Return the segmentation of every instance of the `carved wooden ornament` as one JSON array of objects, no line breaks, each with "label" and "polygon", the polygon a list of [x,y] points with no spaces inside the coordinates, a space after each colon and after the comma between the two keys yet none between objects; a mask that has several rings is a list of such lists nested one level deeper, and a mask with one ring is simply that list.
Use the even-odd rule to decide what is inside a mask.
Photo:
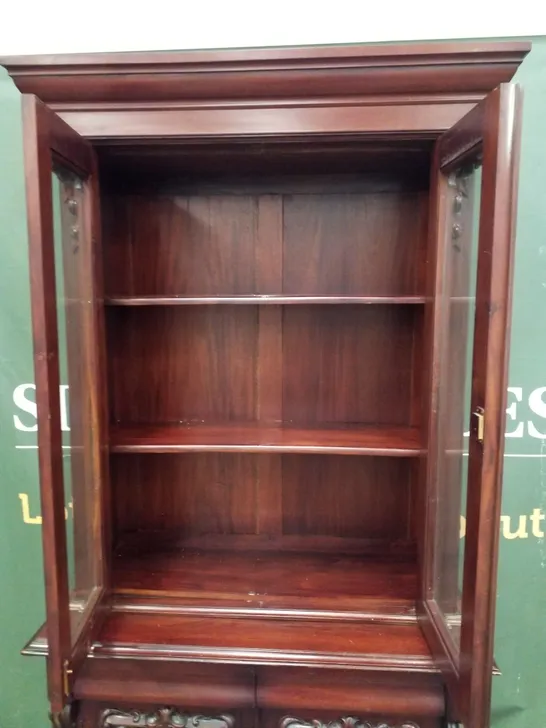
[{"label": "carved wooden ornament", "polygon": [[211,717],[197,714],[193,715],[183,713],[172,707],[164,707],[148,713],[138,710],[128,712],[116,709],[106,709],[101,715],[100,728],[223,728],[234,728],[234,718],[229,715],[222,715]]},{"label": "carved wooden ornament", "polygon": [[344,716],[332,721],[324,722],[319,719],[303,720],[293,717],[287,716],[281,721],[280,728],[420,728],[417,724],[413,722],[406,721],[396,726],[385,722],[373,723],[365,721],[353,716]]}]

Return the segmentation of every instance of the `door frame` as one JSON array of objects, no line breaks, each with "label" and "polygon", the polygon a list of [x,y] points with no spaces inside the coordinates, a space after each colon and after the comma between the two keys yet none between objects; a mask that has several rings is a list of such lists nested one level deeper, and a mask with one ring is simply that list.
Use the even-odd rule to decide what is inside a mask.
[{"label": "door frame", "polygon": [[[488,728],[490,712],[499,535],[511,308],[511,297],[516,215],[521,116],[521,90],[516,84],[503,84],[493,91],[436,142],[431,179],[430,239],[436,243],[437,254],[434,277],[430,284],[434,301],[430,316],[434,334],[429,380],[428,453],[426,471],[426,516],[425,541],[422,557],[422,585],[419,609],[422,625],[447,686],[448,710],[451,719],[463,722],[467,728]],[[471,414],[479,407],[484,409],[485,427],[483,442],[479,442],[476,419],[471,416],[467,428],[470,432],[468,465],[467,524],[465,543],[460,648],[458,652],[442,617],[442,613],[433,598],[434,543],[438,502],[437,488],[438,466],[436,456],[440,424],[437,410],[440,380],[445,374],[442,370],[442,352],[444,339],[443,310],[448,218],[447,199],[447,174],[457,166],[478,154],[482,157],[482,168],[475,320],[473,347]]]},{"label": "door frame", "polygon": [[48,691],[52,714],[60,714],[69,702],[75,672],[85,658],[101,617],[108,584],[109,523],[104,494],[100,498],[100,522],[94,541],[100,560],[100,585],[94,590],[82,616],[83,625],[74,644],[71,638],[62,442],[60,411],[59,335],[57,316],[52,176],[55,163],[60,163],[85,179],[85,207],[83,217],[86,239],[94,249],[91,275],[93,291],[92,328],[100,344],[98,355],[92,365],[96,391],[92,424],[98,431],[101,452],[97,453],[101,488],[108,488],[106,448],[104,446],[107,420],[104,366],[104,325],[101,304],[102,279],[99,264],[100,226],[97,163],[92,146],[33,95],[22,95],[24,142],[24,156],[29,244],[32,323],[38,428],[38,460],[39,464],[48,648],[47,669]]}]

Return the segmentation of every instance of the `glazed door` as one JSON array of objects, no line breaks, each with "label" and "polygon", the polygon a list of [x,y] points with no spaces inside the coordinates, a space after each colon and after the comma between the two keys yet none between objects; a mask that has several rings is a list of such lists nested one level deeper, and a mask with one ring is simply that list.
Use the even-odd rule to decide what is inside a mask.
[{"label": "glazed door", "polygon": [[31,291],[36,389],[48,646],[48,686],[52,712],[58,713],[68,701],[74,673],[85,656],[105,590],[104,523],[102,508],[105,477],[103,402],[105,395],[100,351],[102,338],[95,251],[99,238],[98,195],[95,155],[92,148],[47,107],[33,96],[23,96],[25,163],[30,259]]},{"label": "glazed door", "polygon": [[427,532],[424,587],[425,627],[447,682],[451,720],[462,721],[467,728],[487,728],[489,720],[493,658],[494,621],[508,357],[511,273],[515,219],[520,99],[518,86],[503,84],[437,141],[433,174],[436,234],[438,246],[435,323],[437,349],[429,436]]}]

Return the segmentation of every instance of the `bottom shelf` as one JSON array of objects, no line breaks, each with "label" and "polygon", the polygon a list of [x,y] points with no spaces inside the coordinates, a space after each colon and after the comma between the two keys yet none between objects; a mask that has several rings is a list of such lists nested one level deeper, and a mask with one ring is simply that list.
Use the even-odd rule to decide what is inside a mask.
[{"label": "bottom shelf", "polygon": [[205,549],[182,547],[171,549],[145,549],[141,547],[134,552],[121,552],[114,561],[113,586],[115,594],[128,604],[137,600],[141,609],[161,602],[182,613],[211,612],[268,614],[289,611],[292,618],[298,615],[294,612],[302,612],[302,616],[320,612],[321,616],[362,618],[368,615],[397,617],[401,620],[412,617],[417,596],[417,565],[414,558],[406,556],[289,551]]},{"label": "bottom shelf", "polygon": [[349,668],[392,669],[435,671],[429,648],[416,621],[412,624],[382,624],[319,620],[293,621],[289,619],[261,618],[239,618],[212,616],[195,616],[172,614],[118,612],[114,611],[104,623],[93,652],[94,656],[140,657],[150,659],[172,659],[217,663]]},{"label": "bottom shelf", "polygon": [[[107,611],[90,653],[95,657],[228,664],[429,672],[436,672],[429,648],[418,623],[415,606],[418,595],[417,565],[414,555],[399,556],[382,552],[374,554],[361,552],[227,549],[222,540],[208,549],[177,545],[159,547],[150,534],[140,534],[136,545],[128,540],[115,556]],[[45,654],[44,635],[38,635],[26,650],[26,654]],[[328,540],[323,547],[337,545]],[[357,546],[349,539],[347,548]],[[344,539],[335,539],[338,547]]]},{"label": "bottom shelf", "polygon": [[[405,624],[323,620],[319,619],[300,621],[267,617],[243,618],[183,615],[170,613],[118,611],[119,605],[114,604],[112,610],[106,614],[90,653],[93,657],[237,665],[304,667],[367,670],[399,670],[405,672],[438,672],[416,618]],[[27,655],[48,655],[47,632],[42,628],[22,652]]]}]

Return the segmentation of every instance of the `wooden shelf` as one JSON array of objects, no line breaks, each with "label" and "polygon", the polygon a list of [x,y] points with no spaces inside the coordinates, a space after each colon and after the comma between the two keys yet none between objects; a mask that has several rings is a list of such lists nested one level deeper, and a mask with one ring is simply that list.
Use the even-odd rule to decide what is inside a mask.
[{"label": "wooden shelf", "polygon": [[110,450],[114,453],[153,453],[210,452],[287,453],[367,455],[409,457],[418,456],[424,452],[418,429],[409,427],[342,426],[318,427],[266,426],[255,423],[227,423],[220,425],[163,425],[113,427],[111,431]]},{"label": "wooden shelf", "polygon": [[127,658],[202,660],[214,663],[347,668],[366,669],[401,669],[437,673],[428,646],[417,622],[402,625],[363,623],[356,628],[354,622],[334,622],[323,620],[300,622],[270,618],[245,619],[241,618],[188,616],[175,614],[152,614],[113,612],[106,618],[93,651],[94,657],[115,656]]},{"label": "wooden shelf", "polygon": [[[171,610],[183,613],[204,613],[227,612],[231,614],[270,613],[305,618],[318,612],[331,619],[363,618],[371,613],[388,621],[402,621],[415,615],[414,607],[418,594],[416,558],[411,554],[387,555],[382,556],[351,553],[330,553],[257,550],[253,551],[209,550],[183,547],[171,550],[154,549],[149,546],[155,542],[152,534],[141,532],[140,547],[120,550],[113,563],[113,592],[127,599],[153,598],[148,609],[154,610],[153,605],[167,601]],[[146,611],[146,605],[140,601],[138,611]]]},{"label": "wooden shelf", "polygon": [[[439,673],[416,618],[409,624],[391,624],[364,622],[356,626],[354,621],[334,622],[318,619],[304,622],[263,617],[251,619],[212,616],[208,617],[163,613],[136,613],[116,611],[115,607],[107,613],[96,641],[91,647],[93,657],[118,657],[127,659],[176,660],[237,665],[273,665],[291,667],[323,667],[354,669],[402,670],[406,672]],[[48,655],[48,644],[45,629],[41,629],[25,648],[24,655]]]},{"label": "wooden shelf", "polygon": [[336,295],[257,295],[209,296],[111,296],[105,300],[106,305],[135,307],[142,306],[167,306],[235,304],[251,304],[290,305],[294,304],[307,305],[320,304],[324,305],[337,304],[366,304],[370,305],[393,304],[423,304],[427,299],[423,296],[358,296]]}]

